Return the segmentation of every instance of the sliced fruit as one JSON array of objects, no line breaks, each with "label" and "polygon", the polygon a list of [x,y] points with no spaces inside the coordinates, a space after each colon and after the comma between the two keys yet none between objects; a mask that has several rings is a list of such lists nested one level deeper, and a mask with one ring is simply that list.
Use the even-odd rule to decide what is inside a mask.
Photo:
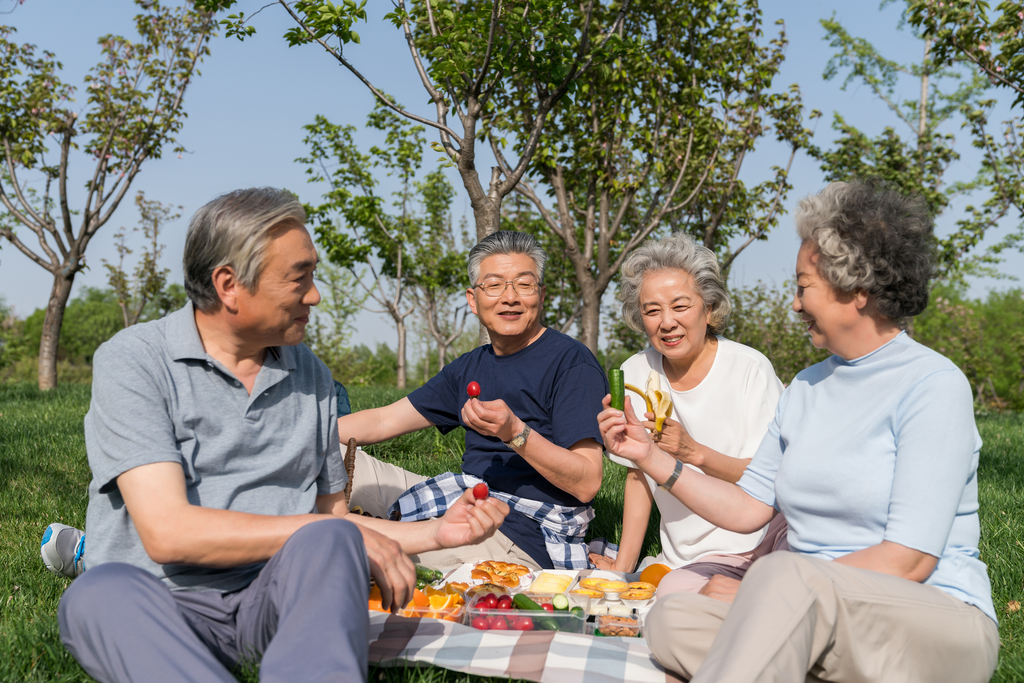
[{"label": "sliced fruit", "polygon": [[430,609],[436,612],[441,611],[448,607],[452,604],[453,596],[442,594],[433,595],[428,598]]}]

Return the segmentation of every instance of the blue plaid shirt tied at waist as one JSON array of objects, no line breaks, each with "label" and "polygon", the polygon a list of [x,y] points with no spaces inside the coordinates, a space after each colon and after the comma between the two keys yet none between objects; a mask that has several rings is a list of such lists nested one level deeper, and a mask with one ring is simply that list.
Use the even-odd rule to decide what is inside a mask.
[{"label": "blue plaid shirt tied at waist", "polygon": [[[526,499],[491,489],[490,495],[506,503],[511,508],[537,522],[541,529],[549,556],[555,569],[585,569],[594,567],[588,560],[588,548],[583,539],[590,522],[594,517],[593,507],[587,506],[571,507]],[[393,519],[400,512],[402,521],[418,521],[442,516],[447,510],[464,492],[484,480],[472,475],[449,472],[421,482],[402,494],[389,510],[389,517]]]}]

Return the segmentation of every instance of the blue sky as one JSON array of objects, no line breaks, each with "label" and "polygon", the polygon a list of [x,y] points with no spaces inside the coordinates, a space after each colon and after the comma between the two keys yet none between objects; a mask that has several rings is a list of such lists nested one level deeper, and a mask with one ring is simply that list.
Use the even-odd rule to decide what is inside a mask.
[{"label": "blue sky", "polygon": [[[181,206],[184,217],[166,229],[164,265],[172,268],[172,278],[180,282],[180,258],[188,217],[203,204],[224,191],[256,185],[287,187],[312,202],[320,192],[306,182],[302,167],[293,160],[304,152],[302,127],[320,113],[333,121],[361,126],[373,103],[368,91],[342,67],[315,47],[288,48],[281,36],[289,21],[278,6],[267,7],[256,17],[257,35],[242,43],[233,38],[216,40],[198,78],[186,94],[187,121],[177,139],[190,151],[179,159],[173,154],[147,163],[133,185],[150,199]],[[774,31],[774,19],[784,19],[790,43],[778,86],[799,83],[807,109],[817,108],[825,114],[816,129],[815,143],[827,147],[834,136],[830,126],[833,110],[872,135],[897,122],[865,86],[840,90],[841,79],[825,82],[821,74],[831,54],[818,20],[834,15],[854,34],[869,39],[894,60],[920,60],[923,44],[898,29],[899,11],[895,3],[880,10],[872,3],[827,1],[769,0],[762,3],[767,34]],[[101,55],[96,40],[107,32],[131,36],[135,6],[127,0],[105,0],[101,3],[79,0],[0,0],[0,22],[17,27],[17,39],[55,52],[64,65],[63,79],[76,84]],[[363,44],[347,48],[346,55],[371,80],[425,117],[433,115],[398,31],[381,19],[392,5],[385,0],[369,0],[369,22],[358,27]],[[792,210],[799,198],[819,190],[826,183],[813,160],[800,154],[792,167],[794,190],[785,203],[788,211],[767,242],[754,244],[737,259],[732,274],[734,282],[748,285],[760,279],[781,282],[792,272],[798,245],[792,226]],[[46,304],[52,277],[7,243],[0,250],[0,294],[23,316]],[[129,198],[91,244],[86,257],[91,269],[76,278],[75,287],[107,285],[101,259],[116,259],[112,236],[121,226],[134,227],[138,217]],[[747,162],[743,176],[750,183],[765,178],[771,165],[785,163],[786,149],[766,141]],[[394,332],[377,314],[363,313],[354,342],[392,341]],[[74,158],[70,185],[80,189],[91,168],[84,158]],[[963,140],[957,146],[965,173],[977,157],[958,130],[949,130]],[[1024,277],[1024,255],[1013,254],[1002,270]],[[455,213],[468,212],[468,200],[454,170],[451,179],[458,189]],[[973,283],[972,294],[981,295],[990,287],[1007,287],[1014,283],[982,281]],[[997,121],[1008,117],[1010,97],[1002,96]],[[955,208],[937,224],[940,232],[951,229]],[[239,5],[248,15],[269,1],[243,2]],[[907,81],[904,97],[915,98],[919,84]],[[367,132],[366,147],[378,140]],[[428,149],[427,160],[438,156]]]}]

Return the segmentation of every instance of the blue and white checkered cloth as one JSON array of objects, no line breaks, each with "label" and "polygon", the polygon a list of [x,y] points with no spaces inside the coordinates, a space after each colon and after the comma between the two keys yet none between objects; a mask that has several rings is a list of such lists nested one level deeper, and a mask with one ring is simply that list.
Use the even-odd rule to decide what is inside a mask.
[{"label": "blue and white checkered cloth", "polygon": [[[585,569],[594,567],[588,560],[588,546],[583,540],[590,522],[595,517],[592,506],[569,507],[522,498],[491,489],[490,495],[506,503],[513,509],[538,523],[541,529],[549,556],[555,569]],[[467,490],[483,480],[472,475],[448,472],[417,484],[401,495],[389,510],[389,517],[394,518],[392,513],[400,512],[402,521],[415,521],[439,517]]]}]

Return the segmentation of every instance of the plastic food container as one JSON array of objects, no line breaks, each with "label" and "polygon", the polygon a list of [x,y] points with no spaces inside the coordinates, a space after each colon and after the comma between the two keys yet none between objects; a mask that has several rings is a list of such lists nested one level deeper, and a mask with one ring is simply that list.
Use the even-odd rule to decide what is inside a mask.
[{"label": "plastic food container", "polygon": [[465,611],[465,605],[460,605],[455,607],[447,607],[440,610],[435,610],[429,607],[415,607],[402,609],[398,614],[400,616],[414,618],[426,618],[441,619],[458,623],[463,623]]},{"label": "plastic food container", "polygon": [[[519,630],[549,630],[576,633],[586,633],[586,616],[577,612],[565,611],[548,612],[544,611],[513,609],[507,610],[489,609],[479,603],[479,597],[464,610],[463,624],[482,630],[516,630],[519,623]],[[551,601],[550,596],[531,596],[539,605]],[[494,619],[503,620],[504,624],[494,628]],[[524,618],[530,618],[530,627],[523,624]],[[483,629],[484,623],[480,618],[487,619],[487,628]]]},{"label": "plastic food container", "polygon": [[595,635],[609,636],[614,637],[639,637],[642,633],[642,626],[639,618],[632,616],[599,615],[595,621]]}]

